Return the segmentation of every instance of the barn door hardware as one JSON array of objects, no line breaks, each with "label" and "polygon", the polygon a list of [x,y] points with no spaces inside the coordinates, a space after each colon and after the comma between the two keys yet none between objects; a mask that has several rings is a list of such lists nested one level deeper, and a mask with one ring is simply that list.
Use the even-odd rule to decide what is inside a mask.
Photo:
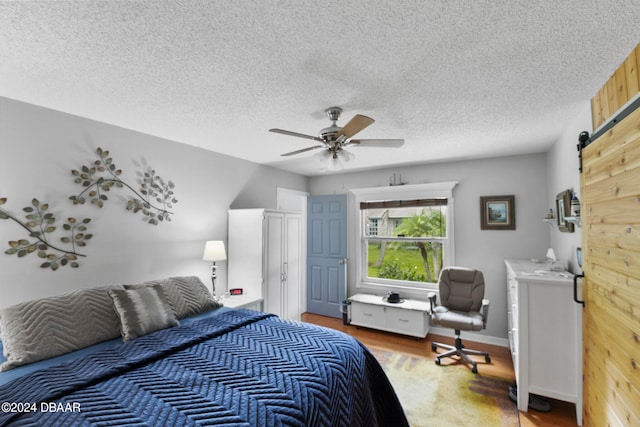
[{"label": "barn door hardware", "polygon": [[631,102],[619,111],[617,115],[596,129],[590,137],[588,132],[584,131],[579,134],[579,142],[578,147],[580,162],[579,170],[582,172],[582,160],[581,151],[591,143],[596,140],[637,109],[640,108],[640,97],[638,97],[633,101]]},{"label": "barn door hardware", "polygon": [[577,290],[577,284],[578,278],[584,278],[584,274],[580,274],[578,275],[574,275],[573,282],[573,298],[576,303],[580,304],[584,307],[585,306],[585,302],[581,300],[578,299]]},{"label": "barn door hardware", "polygon": [[577,150],[579,153],[579,171],[581,174],[583,170],[582,163],[582,151],[587,145],[587,141],[589,141],[589,132],[585,131],[584,131],[580,133],[578,138],[579,142],[577,145]]}]

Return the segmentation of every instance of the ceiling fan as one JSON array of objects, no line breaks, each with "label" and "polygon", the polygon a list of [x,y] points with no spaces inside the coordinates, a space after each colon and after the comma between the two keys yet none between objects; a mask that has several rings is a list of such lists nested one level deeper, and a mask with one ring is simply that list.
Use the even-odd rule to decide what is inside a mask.
[{"label": "ceiling fan", "polygon": [[330,161],[328,165],[330,169],[341,166],[339,159],[339,155],[346,161],[350,160],[355,156],[344,148],[351,146],[378,147],[401,147],[404,143],[404,139],[349,139],[353,136],[370,125],[375,121],[371,118],[357,113],[354,117],[342,127],[336,124],[343,110],[339,107],[331,107],[325,110],[327,115],[332,122],[331,126],[324,128],[319,131],[318,136],[314,136],[286,130],[274,128],[268,131],[317,141],[321,144],[285,153],[280,156],[290,156],[318,149],[324,149],[317,154],[321,161]]}]

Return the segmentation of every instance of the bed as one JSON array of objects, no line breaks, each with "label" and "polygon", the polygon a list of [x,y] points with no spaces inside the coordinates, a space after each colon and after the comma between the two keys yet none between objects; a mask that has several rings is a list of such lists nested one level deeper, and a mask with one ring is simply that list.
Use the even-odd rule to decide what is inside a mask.
[{"label": "bed", "polygon": [[[314,325],[283,320],[273,315],[249,310],[217,307],[198,278],[173,278],[128,288],[118,286],[79,291],[73,295],[29,302],[0,311],[0,330],[4,348],[0,376],[0,425],[67,426],[109,425],[114,426],[201,426],[404,426],[408,424],[394,391],[378,362],[362,344],[346,334]],[[164,300],[165,305],[150,312],[151,318],[168,307],[169,326],[153,330],[133,331],[141,319],[126,319],[130,307],[119,307],[114,294],[126,295],[147,292],[150,287]],[[20,323],[31,331],[46,329],[41,335],[46,344],[35,350],[24,351],[31,343],[19,343]],[[115,310],[115,319],[95,312]],[[118,336],[105,340],[101,337],[112,335],[114,325],[118,328]],[[87,310],[86,293],[91,293],[92,308]],[[100,341],[86,345],[87,335]],[[99,324],[105,317],[109,318],[107,327]],[[52,308],[43,309],[53,299]],[[68,344],[78,337],[81,342]]]}]

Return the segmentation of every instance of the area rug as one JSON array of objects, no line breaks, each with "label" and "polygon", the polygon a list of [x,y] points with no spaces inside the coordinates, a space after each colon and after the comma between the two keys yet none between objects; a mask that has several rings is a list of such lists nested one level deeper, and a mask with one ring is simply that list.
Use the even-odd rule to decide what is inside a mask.
[{"label": "area rug", "polygon": [[437,366],[433,360],[374,348],[370,349],[382,366],[395,390],[412,427],[434,426],[443,427],[497,427],[501,426],[510,427],[519,426],[519,418],[516,406],[508,397],[509,382],[496,378],[475,374],[468,370],[453,366]]}]

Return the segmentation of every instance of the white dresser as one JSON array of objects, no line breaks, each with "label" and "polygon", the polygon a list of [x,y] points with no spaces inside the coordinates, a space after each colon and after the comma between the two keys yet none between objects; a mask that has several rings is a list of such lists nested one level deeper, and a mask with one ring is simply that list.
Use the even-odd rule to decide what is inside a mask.
[{"label": "white dresser", "polygon": [[582,307],[573,301],[573,275],[567,272],[556,272],[546,271],[546,264],[520,259],[506,259],[509,341],[518,389],[518,410],[528,411],[529,393],[575,403],[578,426],[582,424],[582,348],[581,325]]},{"label": "white dresser", "polygon": [[399,303],[388,303],[380,296],[368,294],[356,294],[349,298],[350,303],[351,321],[353,325],[371,328],[423,338],[426,336],[429,330],[429,319],[430,305],[428,301],[410,300],[405,300]]}]

